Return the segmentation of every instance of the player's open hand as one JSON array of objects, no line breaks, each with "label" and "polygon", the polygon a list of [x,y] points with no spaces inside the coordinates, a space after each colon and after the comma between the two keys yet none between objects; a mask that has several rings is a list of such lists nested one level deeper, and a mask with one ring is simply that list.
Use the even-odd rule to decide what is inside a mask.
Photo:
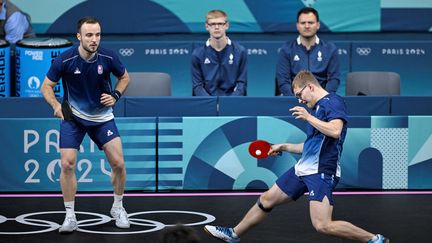
[{"label": "player's open hand", "polygon": [[292,116],[296,117],[294,118],[297,119],[302,119],[307,121],[307,120],[310,115],[308,111],[303,107],[299,106],[296,106],[288,110],[292,112]]},{"label": "player's open hand", "polygon": [[111,94],[103,93],[101,96],[100,102],[105,106],[111,107],[112,105],[113,107],[116,102],[116,100]]}]

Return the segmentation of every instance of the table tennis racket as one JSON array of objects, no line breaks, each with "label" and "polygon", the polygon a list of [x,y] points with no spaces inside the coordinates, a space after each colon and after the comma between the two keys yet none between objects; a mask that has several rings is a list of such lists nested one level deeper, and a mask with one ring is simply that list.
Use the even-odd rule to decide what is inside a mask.
[{"label": "table tennis racket", "polygon": [[252,142],[251,142],[249,146],[249,151],[250,155],[258,159],[263,159],[268,157],[268,152],[270,151],[271,145],[269,142],[262,140],[256,140]]}]

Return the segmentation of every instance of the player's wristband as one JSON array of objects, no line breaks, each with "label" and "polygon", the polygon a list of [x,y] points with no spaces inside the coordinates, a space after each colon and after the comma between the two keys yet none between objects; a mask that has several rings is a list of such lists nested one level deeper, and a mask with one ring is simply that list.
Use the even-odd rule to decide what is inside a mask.
[{"label": "player's wristband", "polygon": [[122,95],[120,91],[116,90],[115,90],[111,93],[111,97],[112,95],[116,101],[117,102],[120,98]]}]

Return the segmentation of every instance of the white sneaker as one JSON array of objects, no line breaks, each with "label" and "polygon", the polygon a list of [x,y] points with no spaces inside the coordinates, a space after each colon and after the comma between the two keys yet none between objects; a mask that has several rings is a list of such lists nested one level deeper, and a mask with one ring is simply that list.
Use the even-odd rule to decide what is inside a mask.
[{"label": "white sneaker", "polygon": [[110,212],[113,218],[115,219],[116,223],[115,223],[117,227],[122,228],[130,228],[130,224],[126,210],[122,207],[112,207]]},{"label": "white sneaker", "polygon": [[77,228],[77,221],[75,215],[68,215],[70,216],[66,216],[64,221],[62,225],[59,229],[59,232],[62,233],[69,233],[75,231]]},{"label": "white sneaker", "polygon": [[236,243],[240,242],[240,237],[237,236],[232,228],[218,226],[206,225],[204,228],[206,232],[213,236],[214,237],[222,240],[229,243]]}]

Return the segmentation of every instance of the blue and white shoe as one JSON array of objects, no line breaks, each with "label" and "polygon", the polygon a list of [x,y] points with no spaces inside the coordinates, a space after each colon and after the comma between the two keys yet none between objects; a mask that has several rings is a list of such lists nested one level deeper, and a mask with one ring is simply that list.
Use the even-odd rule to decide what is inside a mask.
[{"label": "blue and white shoe", "polygon": [[237,236],[232,228],[217,226],[206,225],[204,228],[206,232],[210,234],[214,237],[229,243],[235,243],[240,242],[240,237]]},{"label": "blue and white shoe", "polygon": [[380,234],[377,234],[374,238],[368,241],[368,243],[389,243],[390,241],[389,239]]}]

